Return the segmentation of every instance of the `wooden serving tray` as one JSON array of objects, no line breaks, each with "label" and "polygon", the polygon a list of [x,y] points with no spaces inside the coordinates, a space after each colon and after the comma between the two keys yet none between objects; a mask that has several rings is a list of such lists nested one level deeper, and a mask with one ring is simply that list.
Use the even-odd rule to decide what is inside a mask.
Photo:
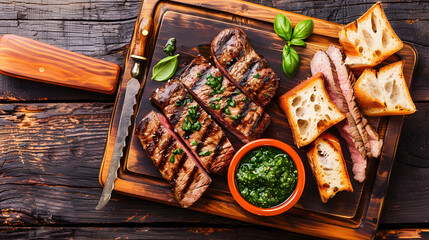
[{"label": "wooden serving tray", "polygon": [[[125,85],[130,78],[130,70],[133,63],[129,56],[135,54],[146,56],[149,60],[145,66],[141,89],[136,107],[136,115],[127,141],[126,154],[122,161],[119,176],[115,183],[115,190],[122,193],[173,205],[178,205],[168,184],[161,176],[146,154],[137,138],[133,133],[134,126],[150,111],[155,109],[148,99],[156,88],[162,87],[165,83],[150,80],[152,68],[158,61],[166,56],[162,49],[168,38],[175,37],[177,41],[177,51],[180,55],[177,75],[179,75],[198,53],[209,58],[210,43],[221,30],[234,26],[244,29],[255,51],[265,57],[269,64],[280,77],[281,82],[277,97],[286,92],[311,75],[309,62],[318,49],[326,50],[330,44],[338,44],[337,34],[343,25],[245,2],[224,0],[197,1],[191,0],[172,1],[148,0],[143,3],[136,24],[128,55],[123,78],[117,96],[100,173],[100,182],[103,186],[106,180],[116,136],[120,113],[123,103]],[[384,147],[380,158],[370,160],[368,164],[367,179],[362,185],[352,179],[353,193],[341,192],[324,204],[320,200],[315,182],[305,154],[305,149],[295,149],[302,158],[306,171],[306,183],[304,193],[295,207],[283,214],[272,217],[263,217],[251,214],[240,207],[234,200],[228,190],[226,176],[212,176],[213,183],[200,200],[189,209],[205,212],[249,222],[322,237],[355,239],[370,238],[374,237],[394,158],[404,116],[369,118],[371,124],[384,139]],[[296,76],[291,80],[287,79],[281,68],[281,52],[285,43],[275,33],[272,26],[275,16],[280,12],[288,16],[293,25],[304,19],[314,19],[314,34],[308,39],[306,48],[296,47],[301,59],[301,66]],[[293,138],[285,116],[275,98],[265,109],[273,121],[262,137],[278,139],[293,146]],[[414,49],[408,44],[404,44],[404,48],[385,63],[405,59],[404,73],[409,87],[417,57]],[[352,178],[350,155],[346,143],[342,140],[343,151],[349,172]],[[233,136],[228,135],[236,150],[242,146],[241,142]],[[329,130],[338,136],[336,129]],[[147,35],[142,33],[147,30]]]}]

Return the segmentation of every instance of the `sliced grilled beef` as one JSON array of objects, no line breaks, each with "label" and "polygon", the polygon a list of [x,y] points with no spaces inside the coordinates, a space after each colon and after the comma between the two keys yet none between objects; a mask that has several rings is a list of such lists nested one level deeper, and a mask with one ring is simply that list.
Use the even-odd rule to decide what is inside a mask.
[{"label": "sliced grilled beef", "polygon": [[[206,111],[204,111],[192,97],[181,83],[177,80],[172,80],[156,91],[151,98],[152,103],[158,107],[165,115],[171,124],[187,145],[199,158],[208,171],[219,174],[224,173],[232,158],[235,152],[230,142],[223,131],[214,120],[210,118]],[[195,108],[197,117],[197,125],[200,125],[199,130],[186,128],[186,124],[191,120],[187,114]]]},{"label": "sliced grilled beef", "polygon": [[185,146],[180,141],[179,137],[175,135],[167,119],[160,114],[151,111],[138,125],[135,130],[136,133],[148,155],[165,179],[170,182],[174,192],[175,197],[181,206],[185,208],[190,206],[201,197],[211,182],[211,179],[199,162]]},{"label": "sliced grilled beef", "polygon": [[272,68],[267,64],[266,60],[262,58],[255,52],[250,43],[246,34],[239,28],[234,27],[221,31],[212,42],[211,49],[215,64],[223,74],[231,80],[253,100],[262,107],[266,106],[275,95],[276,91],[279,86],[279,78],[274,72]]},{"label": "sliced grilled beef", "polygon": [[223,77],[219,71],[212,66],[207,60],[202,57],[197,57],[188,67],[182,75],[180,80],[185,86],[191,94],[204,108],[208,112],[224,127],[230,131],[245,143],[261,136],[270,123],[271,120],[268,114],[265,113],[262,108],[255,103],[233,84],[228,79]]},{"label": "sliced grilled beef", "polygon": [[[346,114],[346,119],[336,125],[341,135],[347,141],[353,164],[354,179],[360,182],[364,181],[366,177],[367,153],[364,141],[357,126],[363,122],[356,122],[349,110],[347,102],[338,83],[338,79],[335,67],[327,54],[323,51],[319,50],[314,56],[310,63],[311,67],[311,71],[313,75],[320,72],[325,76],[325,85],[329,93],[332,100],[337,106],[342,111]],[[362,125],[360,128],[363,129]]]},{"label": "sliced grilled beef", "polygon": [[326,52],[334,65],[337,73],[338,79],[338,83],[348,105],[349,110],[352,116],[356,123],[362,122],[362,125],[364,130],[360,132],[362,137],[368,139],[368,144],[369,144],[367,152],[368,157],[377,157],[380,155],[383,141],[368,123],[367,119],[363,115],[360,110],[356,102],[355,97],[353,91],[353,86],[355,82],[355,78],[354,76],[347,67],[344,62],[345,56],[341,50],[341,49],[333,45],[331,45],[326,51]]}]

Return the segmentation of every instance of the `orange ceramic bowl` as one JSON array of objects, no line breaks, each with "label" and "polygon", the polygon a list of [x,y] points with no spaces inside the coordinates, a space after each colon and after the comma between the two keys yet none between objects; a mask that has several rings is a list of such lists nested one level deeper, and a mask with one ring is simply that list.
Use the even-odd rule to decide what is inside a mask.
[{"label": "orange ceramic bowl", "polygon": [[[280,214],[291,208],[298,201],[302,194],[305,183],[305,172],[303,164],[299,156],[293,148],[286,144],[278,140],[272,139],[259,139],[248,143],[241,148],[234,156],[229,166],[227,178],[230,191],[234,198],[241,207],[254,214],[265,216],[272,216]],[[269,208],[263,208],[255,206],[244,199],[239,192],[236,183],[235,175],[240,162],[246,154],[253,150],[263,146],[271,146],[282,150],[290,156],[295,164],[297,171],[298,179],[296,188],[289,198],[284,202],[279,205]]]}]

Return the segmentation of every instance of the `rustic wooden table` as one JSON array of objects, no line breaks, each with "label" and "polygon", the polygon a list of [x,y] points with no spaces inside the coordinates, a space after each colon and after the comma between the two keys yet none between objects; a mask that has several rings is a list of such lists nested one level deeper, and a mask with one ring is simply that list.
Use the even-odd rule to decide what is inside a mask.
[{"label": "rustic wooden table", "polygon": [[[302,239],[307,237],[298,234],[249,224],[212,215],[187,210],[113,193],[111,202],[101,211],[93,210],[101,192],[98,176],[115,96],[100,94],[24,80],[0,75],[0,238],[135,238],[164,239],[174,238],[199,239],[244,239],[251,238],[274,239],[279,238]],[[412,84],[411,93],[419,111],[407,117],[404,123],[381,217],[377,239],[394,239],[400,237],[429,238],[429,142],[427,138],[429,126],[429,44],[429,2],[422,1],[383,1],[386,13],[399,38],[412,44],[417,50],[419,57]],[[90,56],[123,65],[141,0],[98,0],[86,1],[74,0],[18,1],[0,0],[0,34],[15,34]],[[373,4],[354,0],[344,1],[297,1],[251,0],[256,3],[344,24],[355,20]]]}]

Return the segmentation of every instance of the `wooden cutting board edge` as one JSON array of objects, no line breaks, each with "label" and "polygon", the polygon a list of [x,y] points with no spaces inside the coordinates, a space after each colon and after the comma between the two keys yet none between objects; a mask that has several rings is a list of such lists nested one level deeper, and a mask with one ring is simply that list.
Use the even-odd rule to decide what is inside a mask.
[{"label": "wooden cutting board edge", "polygon": [[[307,234],[328,237],[333,237],[332,232],[336,232],[336,236],[342,232],[346,234],[345,236],[356,238],[370,238],[374,236],[385,193],[396,148],[399,137],[399,133],[397,133],[394,147],[390,149],[392,158],[390,162],[382,165],[383,156],[380,160],[377,176],[378,177],[381,170],[384,178],[388,178],[383,182],[381,182],[383,190],[382,198],[376,203],[369,203],[365,211],[365,218],[362,222],[358,222],[354,228],[348,228],[327,223],[319,222],[321,229],[317,230],[312,221],[308,223],[311,228],[306,230],[305,227],[288,226],[279,227],[285,230],[296,231]],[[187,4],[219,11],[235,12],[240,11],[240,15],[262,21],[272,22],[276,14],[281,12],[290,18],[293,25],[303,19],[308,19],[309,17],[301,15],[246,2],[238,1],[233,1],[238,5],[232,4],[225,6],[225,1],[218,0],[205,4],[200,1],[189,0],[181,1],[174,0],[165,2],[178,2],[178,4]],[[154,10],[161,1],[157,0],[150,0],[142,2],[141,9],[135,28],[129,51],[127,57],[123,79],[128,79],[132,62],[129,57],[131,53],[135,53],[142,52],[141,49],[136,48],[139,37],[144,29],[152,30],[152,20],[145,20],[145,17],[149,17],[153,16]],[[123,80],[121,83],[116,100],[115,108],[112,117],[106,144],[106,149],[100,171],[99,179],[102,187],[107,177],[107,173],[110,163],[110,158],[112,151],[107,151],[113,149],[116,134],[114,126],[122,106],[117,103],[123,100],[124,87],[127,81]],[[337,38],[335,33],[344,25],[333,23],[323,20],[312,18],[315,23],[315,33],[322,33],[317,30],[320,26],[328,26],[329,31],[326,32],[328,36]],[[126,187],[127,180],[119,177],[115,185],[115,190],[125,194],[140,197],[143,193],[133,188]],[[149,192],[152,194],[159,195],[158,198],[146,197],[149,199],[169,204],[176,205],[174,198],[170,193],[167,197],[162,189],[167,189],[162,183],[159,187],[161,192]],[[417,54],[414,48],[405,42],[403,49],[398,54],[405,51],[412,52],[414,56],[414,63],[411,68],[408,68],[411,72],[410,80],[406,82],[410,87],[412,74],[414,69],[417,58]],[[238,217],[235,219],[261,224],[259,221],[249,221],[248,217],[248,213],[244,212],[243,217]],[[403,116],[395,117],[395,125],[402,126]],[[257,8],[261,16],[252,14],[248,11]],[[376,214],[371,214],[372,222],[368,224],[369,218],[368,213],[376,210]],[[278,228],[279,226],[268,223],[264,225]],[[202,210],[205,212],[216,213],[212,211]],[[147,68],[144,78],[147,76],[148,70]],[[201,209],[190,208],[196,210],[201,211]],[[325,231],[327,226],[330,231]],[[387,129],[386,137],[390,129]],[[121,173],[124,173],[124,169],[121,169]],[[263,18],[264,14],[269,17]],[[353,233],[351,236],[350,229]],[[388,170],[386,177],[386,169]],[[224,217],[232,217],[227,215]],[[222,216],[224,214],[217,214]]]}]

